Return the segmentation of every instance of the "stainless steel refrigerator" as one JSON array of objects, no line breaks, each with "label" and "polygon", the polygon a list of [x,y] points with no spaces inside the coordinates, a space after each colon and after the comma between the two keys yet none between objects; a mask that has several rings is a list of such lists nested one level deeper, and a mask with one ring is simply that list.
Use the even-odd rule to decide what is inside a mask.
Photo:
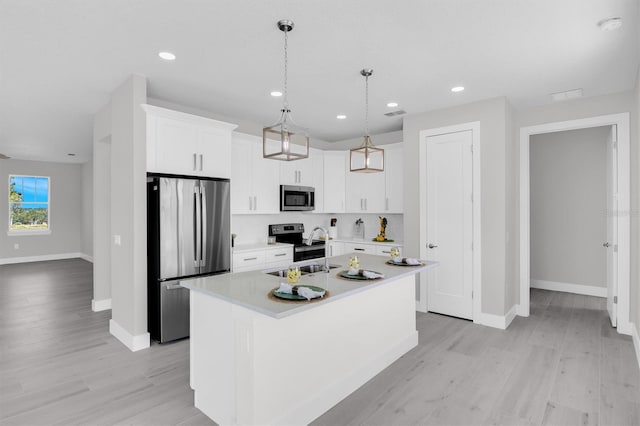
[{"label": "stainless steel refrigerator", "polygon": [[231,258],[230,213],[230,181],[226,179],[179,177],[172,176],[149,175],[147,180],[148,304],[148,323],[151,337],[161,343],[189,336],[189,290],[180,286],[180,279],[230,272]]}]

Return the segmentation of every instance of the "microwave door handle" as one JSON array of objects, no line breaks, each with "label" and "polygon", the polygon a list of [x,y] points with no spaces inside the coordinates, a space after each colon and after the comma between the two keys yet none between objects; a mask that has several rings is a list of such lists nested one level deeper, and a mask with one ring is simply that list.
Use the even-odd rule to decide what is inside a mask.
[{"label": "microwave door handle", "polygon": [[200,207],[201,212],[200,214],[201,226],[200,243],[201,247],[200,260],[200,266],[204,268],[207,257],[206,253],[207,247],[207,210],[206,193],[205,186],[201,186]]}]

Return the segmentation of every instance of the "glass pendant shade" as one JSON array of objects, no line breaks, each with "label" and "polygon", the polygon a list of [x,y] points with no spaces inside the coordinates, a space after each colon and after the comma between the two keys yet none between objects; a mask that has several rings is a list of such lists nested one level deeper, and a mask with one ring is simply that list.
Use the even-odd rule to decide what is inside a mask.
[{"label": "glass pendant shade", "polygon": [[370,136],[364,136],[364,141],[361,147],[350,149],[350,171],[353,172],[372,173],[384,171],[384,150],[373,146]]},{"label": "glass pendant shade", "polygon": [[266,158],[287,161],[292,161],[309,157],[309,138],[306,129],[296,125],[291,119],[288,110],[283,110],[283,114],[278,122],[271,126],[263,128],[263,157]]}]

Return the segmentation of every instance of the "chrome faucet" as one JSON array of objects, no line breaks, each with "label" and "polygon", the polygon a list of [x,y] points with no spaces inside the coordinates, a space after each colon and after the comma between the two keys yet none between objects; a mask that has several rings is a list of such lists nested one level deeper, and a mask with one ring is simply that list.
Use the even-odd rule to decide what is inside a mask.
[{"label": "chrome faucet", "polygon": [[312,245],[313,237],[316,231],[320,230],[324,233],[325,241],[325,246],[324,267],[324,272],[329,272],[330,270],[328,262],[328,248],[329,238],[328,231],[324,228],[320,226],[316,226],[311,232],[305,242],[306,245],[308,246]]}]

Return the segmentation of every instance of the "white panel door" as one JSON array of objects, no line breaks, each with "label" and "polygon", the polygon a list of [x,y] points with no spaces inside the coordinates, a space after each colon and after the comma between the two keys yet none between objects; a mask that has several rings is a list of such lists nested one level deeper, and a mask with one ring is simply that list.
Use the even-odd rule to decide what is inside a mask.
[{"label": "white panel door", "polygon": [[198,174],[200,165],[198,155],[198,146],[195,126],[181,121],[165,118],[157,118],[156,123],[156,170],[149,170],[158,172],[191,175]]},{"label": "white panel door", "polygon": [[607,201],[607,241],[603,244],[607,252],[606,268],[607,272],[607,308],[612,326],[617,327],[617,266],[618,259],[617,246],[617,215],[618,211],[617,195],[618,191],[617,178],[617,126],[613,125],[606,142],[606,165]]},{"label": "white panel door", "polygon": [[253,143],[252,160],[252,169],[250,173],[252,184],[253,206],[253,213],[262,214],[280,214],[279,187],[279,181],[280,165],[281,161],[263,158],[263,150],[261,141],[259,140]]},{"label": "white panel door", "polygon": [[427,299],[428,311],[469,319],[473,318],[472,289],[473,220],[472,209],[473,181],[472,158],[472,131],[465,131],[427,137],[427,247],[428,260],[440,262],[440,266],[427,273],[428,295]]},{"label": "white panel door", "polygon": [[403,180],[403,149],[401,144],[400,146],[391,148],[385,148],[385,185],[386,189],[385,212],[390,213],[403,213]]},{"label": "white panel door", "polygon": [[241,214],[252,213],[254,204],[253,199],[252,185],[253,167],[252,161],[253,149],[251,142],[244,139],[242,135],[234,134],[232,138],[231,157],[231,162],[233,166],[231,170],[231,214]]}]

